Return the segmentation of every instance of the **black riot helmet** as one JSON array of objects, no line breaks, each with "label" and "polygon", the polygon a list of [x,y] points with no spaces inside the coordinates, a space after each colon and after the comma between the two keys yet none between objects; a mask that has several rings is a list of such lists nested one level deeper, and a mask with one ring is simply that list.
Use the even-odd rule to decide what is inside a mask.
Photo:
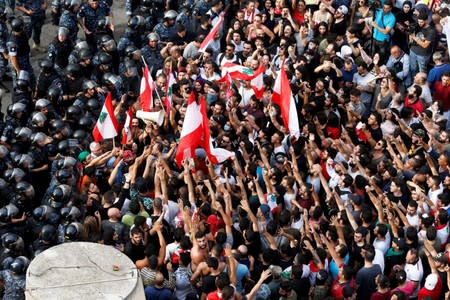
[{"label": "black riot helmet", "polygon": [[71,174],[68,171],[64,170],[58,170],[55,175],[58,182],[62,184],[66,184],[69,179],[71,178]]},{"label": "black riot helmet", "polygon": [[82,112],[80,107],[76,105],[71,105],[67,110],[67,115],[68,119],[73,119],[77,120],[80,116]]},{"label": "black riot helmet", "polygon": [[63,130],[65,126],[64,122],[62,120],[58,119],[53,119],[49,122],[50,128],[51,135],[52,134],[54,134]]},{"label": "black riot helmet", "polygon": [[48,97],[48,101],[49,100],[53,103],[57,103],[61,97],[62,91],[61,87],[55,85],[51,85],[53,86],[50,86],[47,93]]},{"label": "black riot helmet", "polygon": [[40,98],[42,99],[38,99],[35,104],[35,110],[38,111],[39,111],[49,106],[51,103],[48,99]]},{"label": "black riot helmet", "polygon": [[14,259],[14,260],[11,264],[9,270],[13,272],[14,274],[19,275],[24,275],[30,263],[30,261],[27,257],[23,256],[20,256]]},{"label": "black riot helmet", "polygon": [[63,155],[69,154],[68,153],[70,149],[68,140],[63,140],[58,143],[57,148],[58,153],[59,153]]},{"label": "black riot helmet", "polygon": [[20,195],[21,195],[27,199],[31,200],[32,199],[33,199],[35,195],[35,191],[33,185],[25,181],[21,181],[15,185],[15,192]]},{"label": "black riot helmet", "polygon": [[56,227],[50,224],[47,224],[42,227],[39,235],[41,240],[46,242],[50,242],[54,240],[56,236]]},{"label": "black riot helmet", "polygon": [[90,130],[93,124],[91,120],[92,119],[87,116],[84,116],[80,118],[79,122],[80,128],[84,129],[85,130]]},{"label": "black riot helmet", "polygon": [[24,22],[22,18],[17,18],[16,16],[11,22],[11,30],[14,32],[22,32],[24,28]]},{"label": "black riot helmet", "polygon": [[30,128],[26,127],[18,127],[14,132],[17,139],[21,141],[26,142],[30,141],[31,135],[32,135],[32,131]]},{"label": "black riot helmet", "polygon": [[17,234],[8,232],[8,233],[3,234],[1,237],[2,247],[12,251],[19,251],[23,250],[24,244],[23,238],[18,235]]},{"label": "black riot helmet", "polygon": [[67,226],[65,232],[65,239],[68,241],[76,241],[79,237],[82,231],[82,226],[80,223],[76,222],[73,222]]},{"label": "black riot helmet", "polygon": [[145,25],[145,18],[139,15],[134,15],[136,16],[132,16],[128,22],[128,27],[134,30],[138,30],[139,29]]},{"label": "black riot helmet", "polygon": [[97,30],[100,31],[105,31],[108,27],[110,24],[110,18],[107,16],[101,16],[97,21]]},{"label": "black riot helmet", "polygon": [[82,130],[83,129],[80,129],[76,130],[73,134],[73,138],[77,139],[80,144],[84,139],[88,138],[87,137],[87,135],[86,131]]},{"label": "black riot helmet", "polygon": [[69,64],[66,68],[66,74],[72,76],[70,77],[79,78],[81,75],[81,68],[79,64]]},{"label": "black riot helmet", "polygon": [[99,63],[103,65],[110,65],[112,62],[112,57],[111,55],[103,51],[99,53],[98,58]]},{"label": "black riot helmet", "polygon": [[54,65],[52,61],[48,59],[44,59],[44,60],[40,62],[40,67],[43,72],[48,74],[49,73],[53,71]]},{"label": "black riot helmet", "polygon": [[87,107],[88,111],[92,112],[98,110],[100,108],[100,104],[98,100],[96,99],[89,99],[87,103]]},{"label": "black riot helmet", "polygon": [[90,49],[82,48],[84,49],[80,49],[79,53],[79,57],[81,60],[85,60],[92,59],[92,51],[91,53]]},{"label": "black riot helmet", "polygon": [[32,119],[32,123],[33,127],[37,127],[41,128],[45,127],[45,124],[47,120],[47,118],[44,113],[40,112],[36,112],[35,114],[34,112]]},{"label": "black riot helmet", "polygon": [[75,206],[71,206],[69,207],[65,207],[61,208],[60,213],[62,220],[63,220],[67,222],[72,222],[76,221],[80,218],[81,214],[80,210]]},{"label": "black riot helmet", "polygon": [[39,222],[43,222],[46,221],[49,214],[53,209],[50,207],[46,205],[41,205],[33,210],[32,213],[32,217],[35,221]]},{"label": "black riot helmet", "polygon": [[98,86],[97,85],[95,81],[91,80],[88,79],[83,82],[82,87],[83,91],[86,92],[90,89],[94,89]]}]

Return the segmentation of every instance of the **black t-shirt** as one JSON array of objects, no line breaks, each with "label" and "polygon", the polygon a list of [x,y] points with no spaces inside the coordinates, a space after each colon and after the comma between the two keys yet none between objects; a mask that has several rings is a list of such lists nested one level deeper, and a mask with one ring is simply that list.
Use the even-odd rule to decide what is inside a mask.
[{"label": "black t-shirt", "polygon": [[127,243],[126,243],[124,252],[133,262],[134,263],[138,260],[144,259],[145,258],[144,249],[145,251],[145,246],[141,243],[140,243],[137,245],[133,244],[130,239]]},{"label": "black t-shirt", "polygon": [[204,278],[202,286],[202,292],[206,294],[206,295],[216,290],[215,280],[216,280],[217,275],[211,275],[209,274]]},{"label": "black t-shirt", "polygon": [[411,47],[411,51],[412,51],[416,54],[421,56],[425,56],[431,54],[433,47],[433,42],[434,44],[436,34],[434,28],[431,26],[429,26],[425,28],[422,28],[415,34],[416,38],[417,38],[422,41],[431,41],[430,45],[426,48],[424,48],[420,46],[415,42],[414,41]]},{"label": "black t-shirt", "polygon": [[377,263],[370,268],[363,268],[359,270],[356,276],[356,283],[358,287],[357,292],[357,300],[365,300],[370,299],[371,296],[377,289],[375,281],[376,276],[383,273],[382,272],[380,267]]},{"label": "black t-shirt", "polygon": [[334,33],[339,36],[345,36],[347,28],[347,25],[345,20],[342,21],[337,23],[335,22],[332,23],[331,26],[330,32]]},{"label": "black t-shirt", "polygon": [[376,141],[378,141],[382,139],[383,138],[383,134],[381,128],[379,127],[375,129],[369,127],[369,130],[373,139]]}]

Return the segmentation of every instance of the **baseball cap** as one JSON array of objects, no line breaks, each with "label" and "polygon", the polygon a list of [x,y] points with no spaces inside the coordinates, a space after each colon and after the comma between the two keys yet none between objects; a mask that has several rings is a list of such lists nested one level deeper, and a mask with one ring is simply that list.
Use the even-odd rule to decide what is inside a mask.
[{"label": "baseball cap", "polygon": [[78,155],[78,159],[81,163],[85,161],[90,153],[88,151],[84,151],[82,152]]},{"label": "baseball cap", "polygon": [[424,287],[428,290],[431,291],[435,288],[438,281],[438,275],[433,273],[427,276]]},{"label": "baseball cap", "polygon": [[342,5],[338,7],[338,11],[339,10],[345,15],[349,14],[348,13],[348,8],[344,5]]}]

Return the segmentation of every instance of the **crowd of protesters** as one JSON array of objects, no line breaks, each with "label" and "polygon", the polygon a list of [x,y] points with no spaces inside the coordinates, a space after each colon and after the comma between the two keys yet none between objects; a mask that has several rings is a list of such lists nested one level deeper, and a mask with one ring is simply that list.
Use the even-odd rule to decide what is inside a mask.
[{"label": "crowd of protesters", "polygon": [[[449,222],[450,206],[450,68],[447,38],[450,33],[449,0],[394,1],[350,0],[194,0],[188,1],[126,0],[125,11],[112,11],[112,0],[53,0],[0,0],[0,87],[6,89],[4,79],[13,80],[12,103],[0,119],[0,260],[4,299],[24,299],[26,269],[31,259],[51,247],[66,242],[84,241],[109,245],[125,253],[140,271],[147,299],[362,299],[367,300],[448,299],[450,282]],[[107,94],[111,95],[115,116],[123,128],[127,112],[140,110],[142,69],[147,64],[155,83],[152,97],[154,112],[162,109],[169,91],[173,102],[161,125],[133,117],[127,141],[122,145],[120,132],[115,140],[93,141],[92,133]],[[219,164],[212,164],[201,147],[177,165],[175,157],[187,107],[187,100],[192,93],[206,104],[213,145],[234,152],[234,157]],[[279,107],[272,102],[272,91],[281,66],[286,69],[298,115],[300,136],[289,135]],[[264,65],[264,96],[257,97],[250,81],[222,82],[222,67],[228,62],[256,69]],[[46,11],[51,16],[55,31],[53,41],[45,48],[39,41]],[[223,15],[224,22],[205,50],[200,51],[202,42]],[[127,14],[127,27],[121,35],[115,31],[114,14]],[[39,62],[40,70],[33,70],[30,53],[47,51],[48,57]],[[169,74],[177,79],[170,91],[166,89]]]}]

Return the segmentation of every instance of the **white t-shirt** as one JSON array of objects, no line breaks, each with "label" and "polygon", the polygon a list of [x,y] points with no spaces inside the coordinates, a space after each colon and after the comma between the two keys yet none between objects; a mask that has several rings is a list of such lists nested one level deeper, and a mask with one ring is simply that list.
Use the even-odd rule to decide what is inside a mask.
[{"label": "white t-shirt", "polygon": [[416,289],[410,297],[411,298],[416,298],[420,289],[420,283],[423,277],[423,267],[420,257],[418,261],[416,264],[410,264],[406,263],[405,266],[404,270],[405,270],[407,276],[407,280],[411,281],[415,281],[419,283]]},{"label": "white t-shirt", "polygon": [[382,255],[386,254],[390,246],[390,242],[388,241],[387,236],[385,240],[381,240],[375,239],[373,243],[374,248],[379,250],[384,254]]},{"label": "white t-shirt", "polygon": [[375,249],[375,256],[373,262],[373,264],[378,264],[380,266],[382,273],[384,273],[385,263],[384,255],[383,252],[376,248]]},{"label": "white t-shirt", "polygon": [[447,244],[447,240],[449,235],[449,227],[447,224],[444,228],[440,229],[437,230],[437,236],[441,242],[441,245],[443,245]]},{"label": "white t-shirt", "polygon": [[291,194],[286,192],[283,197],[284,199],[285,208],[288,210],[291,210],[292,206],[292,205],[291,201],[296,199],[296,194]]}]

